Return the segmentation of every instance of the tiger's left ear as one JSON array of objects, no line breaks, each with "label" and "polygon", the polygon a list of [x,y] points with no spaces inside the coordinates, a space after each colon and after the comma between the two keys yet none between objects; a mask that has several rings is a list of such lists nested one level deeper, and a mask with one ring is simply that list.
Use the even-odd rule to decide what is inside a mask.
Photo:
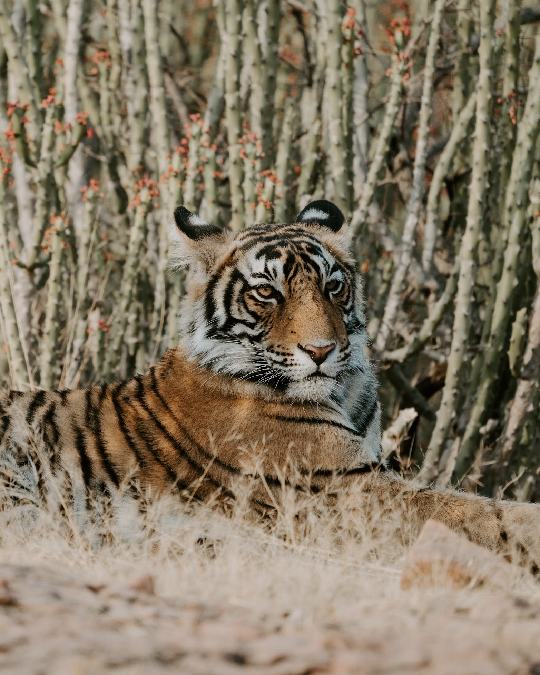
[{"label": "tiger's left ear", "polygon": [[342,227],[345,221],[345,217],[339,208],[334,204],[326,200],[317,200],[307,204],[297,216],[295,222],[300,223],[309,223],[327,227],[334,232],[338,232]]},{"label": "tiger's left ear", "polygon": [[170,266],[174,269],[188,266],[193,267],[201,263],[208,271],[219,256],[230,237],[231,231],[227,228],[223,228],[209,223],[183,206],[178,206],[174,212],[175,227],[171,225],[169,232],[170,254]]}]

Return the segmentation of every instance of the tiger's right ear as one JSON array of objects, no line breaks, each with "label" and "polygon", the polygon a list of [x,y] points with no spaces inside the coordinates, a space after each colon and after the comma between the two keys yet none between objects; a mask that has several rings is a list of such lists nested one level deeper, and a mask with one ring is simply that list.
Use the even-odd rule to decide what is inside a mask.
[{"label": "tiger's right ear", "polygon": [[230,238],[231,232],[228,228],[224,228],[208,223],[196,214],[191,213],[185,206],[178,206],[174,212],[175,226],[171,225],[169,232],[170,267],[176,269],[191,266],[195,263],[202,263],[207,270],[211,267]]}]

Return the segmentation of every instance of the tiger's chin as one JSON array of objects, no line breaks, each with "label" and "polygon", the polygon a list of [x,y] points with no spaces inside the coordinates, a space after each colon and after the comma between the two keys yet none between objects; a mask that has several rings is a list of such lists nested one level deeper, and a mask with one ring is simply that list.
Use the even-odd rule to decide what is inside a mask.
[{"label": "tiger's chin", "polygon": [[292,400],[297,400],[317,402],[323,402],[328,400],[336,391],[339,385],[336,379],[328,376],[313,375],[301,380],[289,382],[284,396]]}]

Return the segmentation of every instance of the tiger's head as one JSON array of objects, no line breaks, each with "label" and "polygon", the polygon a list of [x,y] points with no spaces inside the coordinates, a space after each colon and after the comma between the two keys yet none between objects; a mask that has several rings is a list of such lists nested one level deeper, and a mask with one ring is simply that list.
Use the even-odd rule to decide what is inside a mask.
[{"label": "tiger's head", "polygon": [[349,232],[343,214],[335,205],[323,200],[310,203],[300,212],[292,224],[255,225],[239,232],[206,223],[183,207],[177,207],[171,245],[171,262],[173,267],[188,267],[186,296],[181,313],[182,345],[188,356],[212,371],[255,384],[269,395],[275,392],[295,400],[323,401],[332,398],[338,402],[345,393],[347,380],[364,371],[368,338],[365,328],[362,287],[350,250]]}]

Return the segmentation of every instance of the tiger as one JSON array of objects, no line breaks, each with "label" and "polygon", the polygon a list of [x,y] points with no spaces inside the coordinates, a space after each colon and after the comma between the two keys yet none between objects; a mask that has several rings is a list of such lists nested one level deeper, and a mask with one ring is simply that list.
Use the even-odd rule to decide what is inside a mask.
[{"label": "tiger", "polygon": [[0,402],[0,473],[3,491],[14,499],[55,499],[49,484],[63,485],[77,511],[88,509],[97,494],[115,494],[132,484],[155,495],[170,491],[206,502],[216,497],[235,499],[235,483],[245,477],[252,480],[252,504],[262,510],[275,508],[277,493],[285,487],[320,492],[335,489],[372,497],[387,508],[395,507],[414,531],[431,517],[467,535],[471,540],[498,550],[516,538],[530,548],[539,543],[540,506],[491,499],[411,484],[387,469],[381,450],[381,410],[376,372],[369,352],[363,285],[353,253],[351,230],[340,208],[325,199],[309,202],[291,223],[251,225],[239,231],[207,222],[181,205],[176,208],[170,234],[170,267],[174,274],[186,268],[185,292],[179,314],[177,345],[167,351],[157,364],[127,380],[74,390],[11,392]]}]

